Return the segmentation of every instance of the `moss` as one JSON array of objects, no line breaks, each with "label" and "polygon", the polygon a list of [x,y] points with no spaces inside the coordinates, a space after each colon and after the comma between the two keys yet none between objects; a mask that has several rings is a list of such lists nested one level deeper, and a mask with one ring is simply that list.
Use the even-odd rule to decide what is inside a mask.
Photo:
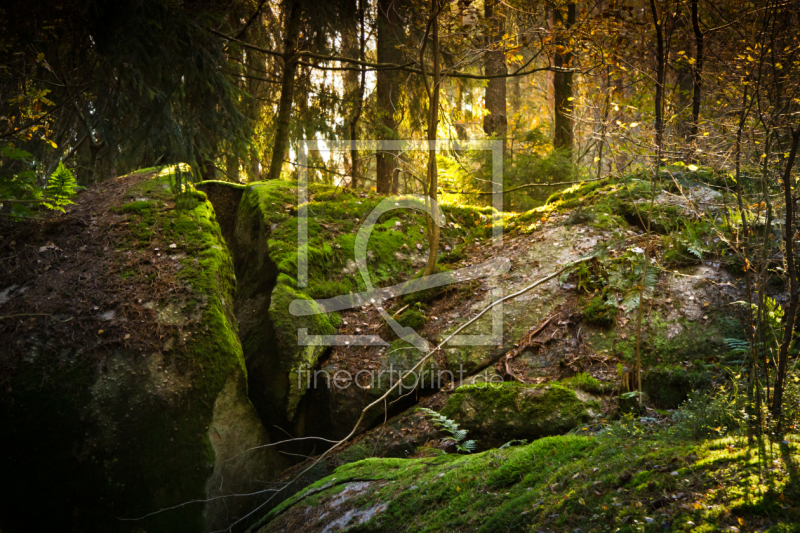
[{"label": "moss", "polygon": [[[49,520],[59,520],[59,528],[92,531],[130,531],[145,528],[149,531],[199,531],[205,529],[204,506],[193,505],[158,514],[140,522],[121,522],[118,517],[131,518],[207,496],[206,485],[216,459],[208,434],[216,398],[231,375],[245,370],[232,309],[235,281],[232,262],[210,205],[199,195],[191,195],[197,203],[185,210],[166,210],[171,197],[168,174],[132,186],[124,195],[132,199],[146,194],[153,200],[123,204],[116,212],[127,214],[132,230],[119,246],[125,249],[148,246],[148,241],[139,242],[138,223],[145,220],[148,228],[157,225],[161,237],[179,243],[182,252],[188,253],[173,281],[191,294],[187,302],[196,318],[183,333],[187,342],[162,353],[131,354],[118,347],[101,361],[71,355],[72,365],[55,360],[52,373],[44,357],[15,375],[14,389],[20,417],[14,425],[14,447],[24,451],[3,450],[5,458],[23,453],[14,464],[23,469],[12,474],[31,481],[37,494],[30,501],[41,502],[42,496],[52,503]],[[69,347],[59,346],[56,338],[42,340],[56,355]],[[42,372],[49,372],[53,390],[42,388]],[[40,442],[37,447],[25,444],[27,438]],[[136,281],[129,270],[122,275]],[[21,489],[20,498],[32,497]],[[159,300],[159,307],[173,303]]]},{"label": "moss", "polygon": [[471,438],[476,438],[482,448],[501,445],[513,439],[533,439],[548,435],[563,433],[589,420],[591,416],[589,409],[595,405],[581,401],[573,390],[556,383],[530,386],[517,383],[492,383],[461,386],[452,394],[441,413],[471,432]]},{"label": "moss", "polygon": [[649,369],[644,372],[642,376],[643,390],[657,407],[665,409],[675,409],[686,400],[690,392],[694,390],[711,388],[711,378],[709,373],[704,371],[692,372],[680,367],[673,367],[663,366]]},{"label": "moss", "polygon": [[150,210],[157,207],[157,203],[149,200],[143,201],[140,200],[127,203],[117,207],[111,207],[115,212],[120,214],[129,213],[135,213],[145,215],[149,214]]},{"label": "moss", "polygon": [[411,328],[416,330],[423,327],[426,322],[426,316],[418,309],[408,309],[397,318],[397,320],[402,326]]},{"label": "moss", "polygon": [[[325,346],[297,346],[297,330],[307,328],[309,336],[335,334],[341,318],[335,313],[301,317],[291,315],[287,309],[292,301],[340,296],[367,289],[364,280],[355,263],[355,237],[362,223],[384,197],[374,195],[357,195],[347,190],[313,184],[309,186],[307,206],[297,206],[297,188],[289,182],[274,180],[247,186],[237,212],[236,233],[237,264],[242,264],[239,277],[241,303],[243,308],[258,307],[261,300],[268,301],[268,312],[252,310],[241,320],[243,345],[251,368],[258,367],[258,381],[268,383],[264,399],[252,399],[262,417],[275,423],[283,422],[269,418],[278,415],[291,422],[306,390],[296,386],[298,371],[316,365]],[[371,232],[366,252],[369,279],[374,287],[396,284],[415,277],[425,261],[427,244],[424,215],[420,211],[404,210],[386,212],[377,221]],[[455,247],[467,239],[491,236],[492,208],[445,207],[447,225],[442,232],[442,243]],[[298,281],[298,210],[308,209],[307,227],[308,241],[308,286],[300,287]],[[396,362],[393,369],[406,368],[419,358],[405,349],[402,356],[388,351],[385,368]],[[424,316],[413,308],[400,315],[400,322],[417,327],[424,325]],[[445,287],[412,295],[416,297],[431,298],[449,289]],[[257,257],[244,251],[257,249]],[[263,332],[272,332],[273,340]]]},{"label": "moss", "polygon": [[588,393],[601,395],[611,392],[616,388],[616,384],[612,383],[602,383],[587,373],[580,373],[576,375],[561,381],[560,383],[566,387],[581,390]]},{"label": "moss", "polygon": [[[281,531],[291,519],[321,517],[320,527],[337,519],[344,510],[370,508],[380,505],[382,510],[355,531],[458,531],[475,530],[487,532],[517,530],[654,532],[663,530],[700,532],[729,530],[763,524],[765,516],[770,518],[770,531],[796,531],[795,499],[800,496],[800,481],[791,473],[799,455],[796,443],[783,450],[757,452],[756,445],[739,449],[740,444],[724,439],[697,446],[686,442],[668,442],[659,434],[637,439],[609,436],[595,438],[569,435],[543,438],[529,445],[465,456],[452,455],[411,459],[369,459],[338,468],[335,472],[284,503],[265,517],[261,533]],[[776,459],[778,473],[759,476],[759,461]],[[368,490],[344,492],[350,482],[371,483]],[[737,445],[733,453],[725,446]],[[337,508],[336,500],[347,504]],[[696,462],[686,460],[696,456]]]},{"label": "moss", "polygon": [[609,327],[614,324],[615,318],[618,312],[618,307],[615,298],[608,302],[605,295],[600,295],[591,299],[586,307],[582,311],[584,319],[588,322],[603,327]]},{"label": "moss", "polygon": [[204,180],[194,184],[196,187],[209,184],[217,184],[232,188],[232,189],[243,190],[247,188],[247,184],[236,183],[227,181],[215,180]]}]

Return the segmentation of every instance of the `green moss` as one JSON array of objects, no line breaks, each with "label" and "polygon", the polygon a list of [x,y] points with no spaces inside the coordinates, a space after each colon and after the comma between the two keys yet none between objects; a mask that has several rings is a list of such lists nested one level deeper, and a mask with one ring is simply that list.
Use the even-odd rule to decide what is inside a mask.
[{"label": "green moss", "polygon": [[[326,510],[329,522],[337,517],[337,505],[330,505],[334,498],[347,500],[346,509],[361,509],[381,505],[383,510],[356,530],[389,532],[410,531],[576,531],[662,532],[662,523],[671,524],[671,531],[725,531],[763,523],[768,516],[772,531],[797,531],[793,503],[800,494],[800,481],[791,473],[799,455],[796,444],[787,445],[783,451],[758,451],[756,446],[739,449],[739,443],[719,439],[700,446],[685,442],[666,442],[660,434],[637,439],[608,436],[595,438],[569,435],[543,438],[529,445],[465,456],[452,455],[411,459],[369,459],[344,466],[291,499],[265,517],[263,524],[275,520],[259,532],[281,531],[281,516],[291,512],[295,518],[313,516],[313,511]],[[349,482],[372,480],[369,490],[347,496],[343,490]],[[759,476],[760,461],[776,459],[778,473]],[[735,443],[734,453],[725,447]],[[664,493],[678,497],[663,498]],[[696,456],[696,462],[686,460]]]},{"label": "green moss", "polygon": [[606,394],[612,391],[617,385],[613,383],[603,383],[594,378],[589,373],[581,373],[561,381],[560,383],[564,386],[575,389],[578,389],[591,394]]},{"label": "green moss", "polygon": [[232,188],[232,189],[243,190],[247,188],[246,184],[235,183],[227,181],[215,180],[206,180],[195,183],[195,186],[199,186],[207,184],[217,184]]},{"label": "green moss", "polygon": [[[308,189],[308,204],[297,206],[297,188],[288,181],[274,180],[247,186],[237,213],[236,246],[242,249],[258,248],[259,258],[241,257],[248,271],[239,275],[240,301],[254,301],[271,292],[268,313],[262,313],[243,327],[244,353],[253,354],[252,363],[262,366],[258,380],[268,380],[268,398],[252,400],[264,417],[277,412],[291,420],[305,391],[296,386],[298,371],[316,365],[324,346],[297,346],[297,330],[306,327],[308,335],[330,335],[335,333],[341,319],[336,313],[300,317],[291,315],[287,309],[292,301],[313,298],[329,298],[366,290],[367,286],[355,263],[355,237],[362,223],[384,198],[376,195],[355,195],[352,191],[313,184]],[[407,281],[417,275],[427,256],[427,240],[424,213],[405,209],[384,213],[372,228],[366,251],[368,276],[373,287],[383,287]],[[445,207],[447,225],[442,231],[442,244],[454,248],[468,239],[490,236],[493,210],[489,208]],[[298,211],[307,210],[307,287],[298,286]],[[419,310],[410,309],[399,316],[401,323],[418,327],[424,325],[424,317]],[[396,359],[395,369],[407,367],[399,365],[418,361],[408,350],[403,350],[403,356],[387,354],[386,369]],[[448,288],[416,293],[415,297],[433,298]],[[275,340],[265,341],[264,331],[272,331]]]},{"label": "green moss", "polygon": [[427,319],[423,313],[418,309],[412,309],[405,310],[397,319],[397,320],[402,326],[411,328],[416,330],[422,328],[425,324]]},{"label": "green moss", "polygon": [[618,307],[615,296],[611,301],[607,301],[605,295],[600,295],[591,299],[588,304],[582,311],[584,318],[587,322],[595,324],[602,327],[608,327],[614,324],[615,318],[618,312]]},{"label": "green moss", "polygon": [[709,372],[692,372],[680,367],[667,367],[663,366],[649,369],[642,374],[642,383],[644,391],[657,407],[665,409],[675,409],[686,400],[690,392],[694,390],[711,388],[711,378]]},{"label": "green moss", "polygon": [[[102,360],[81,358],[76,352],[49,369],[43,357],[14,376],[15,403],[24,408],[14,426],[15,438],[8,440],[25,450],[17,465],[28,465],[24,475],[35,486],[36,496],[31,501],[41,502],[42,496],[51,502],[52,516],[85,531],[197,531],[205,529],[204,507],[198,504],[158,514],[138,523],[119,521],[206,496],[206,485],[216,459],[208,434],[216,398],[231,374],[246,372],[232,309],[235,285],[232,261],[210,205],[201,194],[190,193],[194,205],[186,209],[165,209],[171,198],[168,174],[141,182],[126,191],[124,198],[148,197],[152,199],[118,205],[115,212],[128,215],[130,230],[118,245],[121,250],[147,246],[154,226],[163,239],[176,243],[186,255],[172,281],[191,295],[186,303],[192,315],[200,318],[184,332],[186,342],[162,353],[129,353],[118,347]],[[42,341],[52,347],[45,353],[64,354],[76,348],[54,345],[52,339]],[[130,283],[138,283],[135,270],[124,270],[120,275]],[[42,387],[42,371],[48,371],[53,390]],[[39,442],[39,449],[23,442],[29,438]],[[167,378],[186,385],[173,389]],[[4,449],[4,457],[13,457],[16,452]],[[174,302],[158,301],[160,307]]]},{"label": "green moss", "polygon": [[471,438],[477,438],[480,447],[498,446],[513,439],[533,439],[548,435],[563,433],[589,420],[591,416],[589,410],[595,404],[582,402],[573,390],[556,383],[530,386],[517,383],[491,383],[461,386],[453,393],[442,411],[443,415],[454,420],[471,432]]}]

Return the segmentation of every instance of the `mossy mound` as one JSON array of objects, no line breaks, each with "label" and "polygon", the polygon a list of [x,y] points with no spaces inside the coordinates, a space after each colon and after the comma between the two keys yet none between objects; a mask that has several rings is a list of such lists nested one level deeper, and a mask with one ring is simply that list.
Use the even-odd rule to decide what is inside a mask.
[{"label": "mossy mound", "polygon": [[[45,298],[30,290],[18,298],[19,304],[33,310],[46,300],[54,313],[37,320],[35,337],[13,337],[14,330],[2,329],[3,341],[13,346],[7,391],[0,412],[5,431],[0,449],[10,467],[5,470],[3,486],[14,489],[0,503],[2,529],[78,531],[198,531],[223,528],[252,504],[252,497],[204,504],[205,499],[254,490],[255,480],[276,475],[286,464],[272,450],[260,450],[229,460],[246,449],[270,442],[246,394],[246,372],[233,311],[235,284],[232,261],[211,207],[203,193],[189,190],[180,196],[185,209],[177,209],[167,172],[158,175],[121,179],[78,200],[76,208],[95,213],[90,229],[64,222],[48,235],[63,252],[44,259],[54,267],[34,273],[36,286],[59,288]],[[155,513],[196,499],[200,502]],[[63,323],[81,333],[72,336]],[[40,513],[42,502],[47,502],[48,513]]]},{"label": "mossy mound", "polygon": [[[663,433],[636,437],[608,433],[599,437],[567,436],[546,437],[528,445],[468,455],[445,455],[416,459],[369,459],[340,467],[336,472],[286,501],[264,518],[258,532],[340,530],[366,532],[474,531],[487,532],[516,531],[603,531],[638,532],[683,531],[694,532],[752,530],[776,532],[798,531],[794,507],[800,496],[800,481],[793,473],[800,454],[796,442],[761,448],[728,438],[699,443],[666,439]],[[764,475],[763,464],[775,465]]]},{"label": "mossy mound", "polygon": [[525,385],[517,383],[486,383],[461,386],[450,397],[441,413],[445,416],[454,420],[464,429],[468,430],[471,439],[476,439],[480,449],[500,446],[509,441],[522,439],[531,440],[550,435],[562,434],[590,421],[599,404],[582,393],[583,399],[573,390],[557,383],[542,385]]},{"label": "mossy mound", "polygon": [[708,389],[712,386],[710,373],[703,371],[690,371],[680,367],[655,367],[645,371],[642,376],[642,388],[656,407],[664,409],[674,409],[680,406],[688,397],[690,392],[697,390]]}]

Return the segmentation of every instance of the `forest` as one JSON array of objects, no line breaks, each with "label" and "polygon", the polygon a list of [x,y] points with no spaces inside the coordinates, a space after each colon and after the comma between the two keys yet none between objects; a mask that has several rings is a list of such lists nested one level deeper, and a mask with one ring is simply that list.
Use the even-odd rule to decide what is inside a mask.
[{"label": "forest", "polygon": [[138,0],[7,0],[0,5],[0,519],[0,532],[395,532],[406,531],[645,532],[800,532],[800,227],[800,169],[800,5],[790,0]]}]

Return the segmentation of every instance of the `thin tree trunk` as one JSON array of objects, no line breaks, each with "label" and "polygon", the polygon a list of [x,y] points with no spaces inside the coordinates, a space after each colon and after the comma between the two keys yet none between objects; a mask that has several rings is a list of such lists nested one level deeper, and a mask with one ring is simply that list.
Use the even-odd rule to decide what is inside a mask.
[{"label": "thin tree trunk", "polygon": [[[461,79],[454,79],[456,86],[456,114],[455,127],[458,139],[462,141],[467,140],[467,128],[463,123],[465,119],[463,101],[463,89],[464,81]],[[460,156],[460,152],[456,152],[458,158]]]},{"label": "thin tree trunk", "polygon": [[785,208],[785,231],[784,235],[786,264],[790,282],[790,302],[784,318],[784,328],[782,341],[780,346],[778,368],[775,378],[772,409],[773,419],[778,422],[778,430],[781,431],[782,413],[782,403],[786,373],[788,364],[788,354],[792,343],[798,303],[800,303],[800,286],[798,282],[793,250],[794,236],[795,231],[793,227],[795,207],[795,201],[792,195],[792,188],[791,173],[800,143],[800,124],[792,133],[792,143],[783,177],[783,181]]},{"label": "thin tree trunk", "polygon": [[[436,143],[439,113],[440,77],[440,56],[439,43],[438,16],[440,9],[439,2],[442,0],[431,0],[431,14],[433,18],[431,36],[433,52],[433,63],[432,84],[428,91],[429,99],[428,134],[429,145],[428,160],[428,187],[427,194],[431,199],[436,200],[438,193],[438,168],[436,156]],[[440,237],[440,228],[429,215],[426,219],[427,223],[429,251],[424,275],[428,276],[435,273]],[[420,53],[420,63],[424,57],[424,53]],[[433,214],[437,214],[436,209]]]},{"label": "thin tree trunk", "polygon": [[604,102],[603,113],[601,120],[601,137],[599,142],[597,160],[596,178],[600,179],[602,173],[603,151],[606,140],[607,124],[610,111],[610,86],[609,82],[610,74],[610,69],[607,69],[606,76],[606,94]]},{"label": "thin tree trunk", "polygon": [[[641,380],[641,326],[643,314],[646,279],[650,260],[650,254],[651,222],[653,218],[653,213],[656,185],[659,175],[663,149],[663,86],[665,75],[665,65],[663,31],[663,21],[659,16],[655,0],[650,0],[651,9],[654,27],[656,35],[657,75],[655,102],[655,121],[656,155],[654,169],[654,174],[651,184],[651,197],[647,219],[646,238],[642,276],[639,289],[639,306],[637,310],[635,356],[636,354],[636,372],[637,390],[641,393],[642,389]],[[642,398],[640,393],[639,400],[641,405]]]},{"label": "thin tree trunk", "polygon": [[[574,143],[573,126],[573,72],[553,72],[554,126],[553,143],[554,147],[564,149],[571,155]],[[553,21],[555,25],[561,24],[557,30],[556,45],[556,52],[554,56],[554,66],[561,68],[571,68],[573,56],[568,39],[568,33],[576,19],[576,6],[573,2],[567,5],[566,19],[559,7],[553,10]]]},{"label": "thin tree trunk", "polygon": [[[358,81],[358,91],[356,97],[355,105],[352,117],[350,121],[350,131],[351,147],[350,151],[351,165],[351,180],[350,185],[353,189],[357,187],[359,178],[357,141],[357,126],[362,111],[365,86],[366,71],[363,67],[360,72],[360,78]],[[365,51],[366,46],[365,23],[365,11],[364,0],[359,0],[358,4],[358,13],[360,30],[359,41],[359,58],[362,62],[366,60]]]},{"label": "thin tree trunk", "polygon": [[698,0],[692,0],[692,23],[695,39],[695,62],[693,72],[692,118],[689,140],[693,144],[698,136],[702,86],[702,80],[704,57],[704,35],[700,28],[699,21]]},{"label": "thin tree trunk", "polygon": [[289,134],[293,101],[294,86],[297,61],[294,56],[301,27],[301,8],[298,2],[293,1],[289,7],[284,33],[283,67],[281,93],[275,131],[275,136],[270,167],[267,179],[279,179],[289,144]]},{"label": "thin tree trunk", "polygon": [[[483,130],[488,135],[505,138],[507,130],[506,87],[506,78],[494,78],[488,80],[485,92],[485,107],[489,113],[484,117]],[[503,18],[494,11],[497,0],[485,0],[485,21],[492,27],[487,38],[487,46],[491,50],[486,52],[484,70],[486,76],[507,74],[507,68],[505,60],[505,53],[502,46],[497,46],[502,39],[504,31]]]},{"label": "thin tree trunk", "polygon": [[657,164],[660,164],[660,157],[663,150],[663,109],[665,70],[666,59],[664,56],[664,44],[663,21],[659,16],[655,0],[650,0],[651,9],[656,36],[656,50],[657,70],[655,94],[655,139],[657,152],[659,156]]},{"label": "thin tree trunk", "polygon": [[[400,71],[386,70],[377,70],[376,75],[377,109],[379,122],[382,127],[378,137],[385,140],[391,140],[397,137],[398,116],[401,106],[401,86],[402,80]],[[400,16],[398,9],[403,0],[378,0],[377,59],[379,63],[403,63],[402,53],[397,47],[403,45],[403,35]],[[393,170],[396,165],[397,151],[379,152],[376,156],[376,189],[378,193],[387,194],[391,191]]]}]

